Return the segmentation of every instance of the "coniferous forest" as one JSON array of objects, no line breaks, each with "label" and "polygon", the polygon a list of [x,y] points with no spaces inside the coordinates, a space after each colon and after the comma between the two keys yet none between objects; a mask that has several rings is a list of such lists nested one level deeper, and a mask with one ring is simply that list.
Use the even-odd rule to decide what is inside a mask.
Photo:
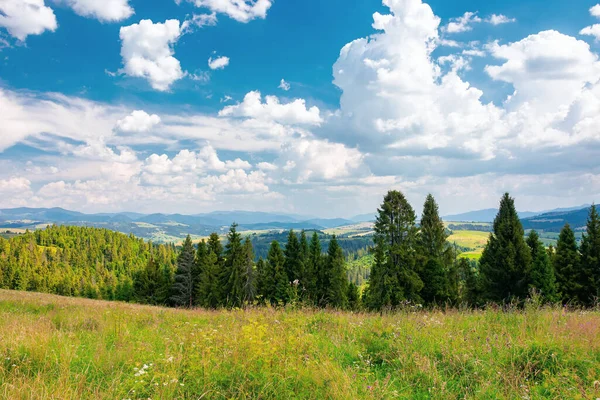
[{"label": "coniferous forest", "polygon": [[414,209],[400,191],[389,191],[378,210],[368,259],[371,263],[369,279],[359,288],[356,275],[349,280],[345,255],[336,237],[329,239],[325,251],[317,233],[289,231],[286,244],[272,241],[265,257],[255,258],[251,237],[243,237],[234,222],[223,242],[216,233],[194,245],[189,235],[181,246],[151,244],[135,237],[103,229],[83,227],[53,226],[8,239],[0,239],[0,288],[82,297],[178,307],[232,308],[255,305],[281,306],[290,304],[341,309],[387,310],[408,306],[464,306],[479,307],[488,304],[522,303],[528,297],[547,303],[558,303],[585,307],[595,305],[600,295],[600,217],[595,206],[591,206],[585,234],[579,246],[568,223],[562,228],[556,247],[546,248],[535,231],[525,232],[518,217],[513,198],[504,194],[487,244],[479,263],[459,257],[458,250],[447,241],[448,233],[439,215],[437,202],[430,194],[426,199],[419,222]]}]

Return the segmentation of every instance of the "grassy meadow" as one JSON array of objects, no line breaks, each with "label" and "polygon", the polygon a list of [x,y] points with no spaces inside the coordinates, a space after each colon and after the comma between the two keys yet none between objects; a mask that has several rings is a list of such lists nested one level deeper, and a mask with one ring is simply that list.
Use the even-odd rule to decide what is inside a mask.
[{"label": "grassy meadow", "polygon": [[0,399],[389,399],[393,398],[414,399],[597,399],[600,392],[600,313],[591,311],[566,312],[560,309],[539,309],[532,307],[523,311],[405,311],[386,315],[288,309],[258,309],[226,311],[180,310],[70,298],[26,292],[0,291]]}]

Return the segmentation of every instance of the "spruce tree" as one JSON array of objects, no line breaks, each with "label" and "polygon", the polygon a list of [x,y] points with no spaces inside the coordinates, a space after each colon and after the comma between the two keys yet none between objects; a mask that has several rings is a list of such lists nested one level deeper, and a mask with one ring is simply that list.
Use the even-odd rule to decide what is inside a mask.
[{"label": "spruce tree", "polygon": [[181,307],[192,307],[194,303],[194,290],[193,273],[195,253],[191,239],[192,238],[188,235],[185,240],[179,254],[177,261],[177,270],[175,276],[175,282],[173,286],[173,293],[171,297],[172,300],[175,305]]},{"label": "spruce tree", "polygon": [[581,272],[579,281],[581,286],[579,293],[579,299],[582,304],[587,305],[593,305],[600,297],[600,216],[595,205],[592,205],[590,209],[586,227],[586,232],[583,236],[581,246]]},{"label": "spruce tree", "polygon": [[233,223],[228,234],[228,242],[225,248],[225,253],[222,278],[225,304],[230,307],[242,307],[245,296],[245,271],[245,267],[246,253],[243,246],[241,236],[237,231],[237,224]]},{"label": "spruce tree", "polygon": [[543,299],[548,302],[553,302],[557,300],[556,280],[555,278],[554,269],[551,263],[547,252],[536,231],[532,230],[529,234],[526,242],[530,249],[531,253],[532,262],[529,274],[529,282],[530,288],[534,288],[541,293]]},{"label": "spruce tree", "polygon": [[309,298],[309,286],[310,274],[308,270],[309,268],[309,258],[310,250],[309,243],[306,236],[306,232],[302,229],[300,236],[300,261],[302,265],[302,276],[300,280],[301,284],[301,291],[302,299],[305,300]]},{"label": "spruce tree", "polygon": [[322,270],[322,250],[320,241],[317,232],[315,231],[312,236],[309,247],[309,252],[307,262],[307,266],[305,269],[305,283],[308,300],[312,302],[312,303],[317,304],[320,296],[322,294],[321,285],[321,279],[320,275]]},{"label": "spruce tree", "polygon": [[347,286],[348,282],[346,274],[344,254],[334,234],[329,244],[325,268],[328,283],[326,292],[324,305],[325,305],[337,308],[343,308],[347,306]]},{"label": "spruce tree", "polygon": [[208,253],[208,249],[206,243],[203,238],[198,244],[196,252],[194,267],[192,275],[194,291],[195,295],[194,303],[199,305],[199,300],[197,296],[200,280],[206,260]]},{"label": "spruce tree", "polygon": [[347,299],[348,309],[353,310],[358,310],[360,306],[360,294],[359,289],[353,282],[349,282],[347,286]]},{"label": "spruce tree", "polygon": [[285,258],[283,253],[277,241],[273,241],[269,249],[267,261],[267,275],[270,277],[267,283],[266,294],[266,300],[275,305],[286,304],[289,300],[290,284],[284,268]]},{"label": "spruce tree", "polygon": [[575,234],[568,223],[562,228],[557,242],[556,249],[553,259],[553,264],[555,271],[558,292],[563,303],[578,302],[581,289],[581,284],[579,283],[580,267],[580,256],[577,245]]},{"label": "spruce tree", "polygon": [[377,216],[374,228],[374,264],[371,271],[366,303],[369,308],[381,310],[386,307],[396,307],[406,300],[417,302],[421,301],[419,293],[424,285],[416,270],[415,248],[417,244],[417,236],[416,217],[414,211],[402,193],[398,191],[389,191],[385,197]]},{"label": "spruce tree", "polygon": [[215,309],[223,304],[222,300],[221,271],[217,255],[213,251],[212,249],[209,249],[205,258],[197,289],[198,304],[205,308]]},{"label": "spruce tree", "polygon": [[268,272],[267,265],[261,256],[258,261],[256,265],[256,294],[261,304],[265,303],[269,293],[270,282],[272,278],[268,276]]},{"label": "spruce tree", "polygon": [[499,211],[493,223],[493,231],[484,249],[480,262],[480,269],[483,286],[487,300],[500,303],[510,301],[514,299],[525,299],[528,295],[528,283],[527,274],[531,265],[531,256],[530,251],[524,239],[524,231],[515,208],[514,201],[507,192],[501,200]]},{"label": "spruce tree", "polygon": [[[298,238],[294,231],[290,230],[284,252],[285,258],[285,269],[288,279],[292,282],[301,280],[303,276],[302,251]],[[305,283],[301,282],[299,283],[303,285]]]},{"label": "spruce tree", "polygon": [[423,288],[421,292],[421,296],[426,304],[442,303],[449,300],[449,291],[448,266],[452,263],[451,250],[447,241],[448,236],[443,222],[439,215],[439,208],[433,196],[430,193],[425,200],[420,226],[419,239],[419,256],[422,266],[420,270],[420,276],[423,283]]},{"label": "spruce tree", "polygon": [[223,247],[220,241],[219,235],[218,234],[213,232],[209,237],[207,244],[207,250],[212,252],[216,255],[217,259],[217,265],[222,266],[223,260]]},{"label": "spruce tree", "polygon": [[243,277],[244,287],[244,296],[243,300],[246,304],[254,301],[256,296],[256,274],[254,262],[254,253],[252,243],[248,236],[244,242],[243,250],[244,252],[244,273]]}]

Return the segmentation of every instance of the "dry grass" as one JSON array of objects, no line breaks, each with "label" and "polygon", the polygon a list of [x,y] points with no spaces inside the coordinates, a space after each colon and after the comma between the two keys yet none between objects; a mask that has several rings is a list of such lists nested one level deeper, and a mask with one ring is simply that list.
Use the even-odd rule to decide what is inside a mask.
[{"label": "dry grass", "polygon": [[261,309],[225,311],[186,311],[0,290],[0,397],[8,399],[291,399],[327,399],[392,398],[419,399],[506,398],[597,399],[600,392],[600,312],[565,312],[560,309],[529,310],[508,312],[496,311],[401,312],[385,316],[304,310]]}]

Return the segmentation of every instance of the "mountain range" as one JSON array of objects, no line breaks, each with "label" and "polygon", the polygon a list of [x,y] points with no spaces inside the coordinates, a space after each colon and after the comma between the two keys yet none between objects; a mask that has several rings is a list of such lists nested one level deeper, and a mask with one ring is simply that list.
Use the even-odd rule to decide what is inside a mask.
[{"label": "mountain range", "polygon": [[[459,214],[443,216],[444,221],[463,222],[493,222],[498,212],[498,208],[491,208],[489,209],[477,210]],[[591,204],[587,204],[579,206],[564,208],[558,208],[550,210],[535,212],[526,211],[522,212],[518,212],[520,219],[527,219],[541,215],[552,213],[567,213],[572,211],[576,211],[589,208]]]}]

